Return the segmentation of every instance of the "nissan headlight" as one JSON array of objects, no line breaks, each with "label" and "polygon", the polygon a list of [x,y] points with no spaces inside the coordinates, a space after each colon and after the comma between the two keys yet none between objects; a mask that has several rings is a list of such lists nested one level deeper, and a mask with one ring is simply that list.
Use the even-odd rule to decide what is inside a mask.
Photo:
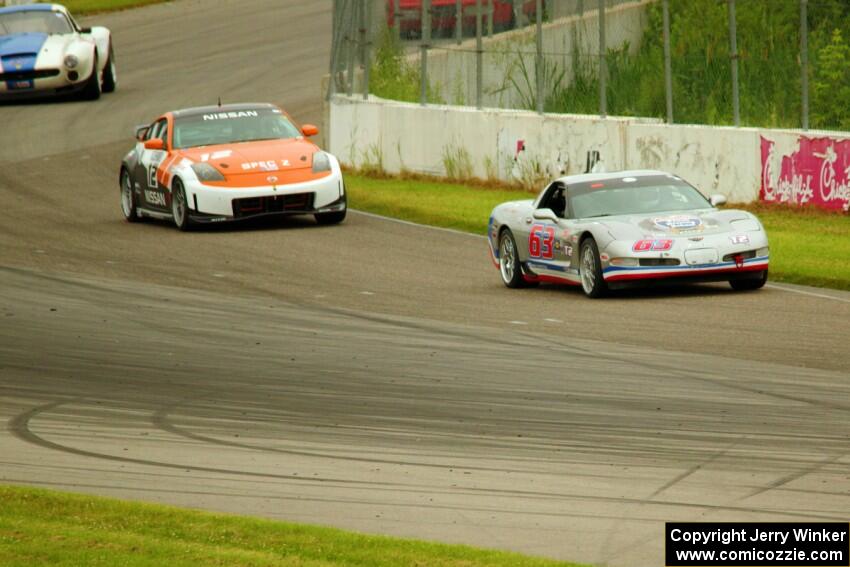
[{"label": "nissan headlight", "polygon": [[196,163],[190,166],[200,181],[225,181],[225,177],[214,167],[208,163]]},{"label": "nissan headlight", "polygon": [[64,59],[64,63],[65,67],[69,69],[73,69],[77,67],[79,63],[78,57],[72,54],[68,54]]},{"label": "nissan headlight", "polygon": [[322,151],[318,151],[313,155],[312,168],[312,172],[315,173],[323,172],[327,171],[331,171],[331,162],[328,154]]}]

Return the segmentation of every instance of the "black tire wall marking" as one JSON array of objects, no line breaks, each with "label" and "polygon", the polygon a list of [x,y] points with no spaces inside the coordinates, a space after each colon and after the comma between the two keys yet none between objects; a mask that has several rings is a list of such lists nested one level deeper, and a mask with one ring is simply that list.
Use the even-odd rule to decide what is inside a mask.
[{"label": "black tire wall marking", "polygon": [[48,403],[34,408],[10,419],[7,426],[13,436],[25,442],[45,448],[80,456],[133,464],[220,474],[246,476],[258,478],[264,478],[325,483],[353,484],[366,486],[376,484],[372,482],[317,477],[307,478],[294,475],[263,473],[187,465],[111,455],[75,448],[50,441],[32,432],[29,425],[31,420],[41,414],[80,399],[75,399]]}]

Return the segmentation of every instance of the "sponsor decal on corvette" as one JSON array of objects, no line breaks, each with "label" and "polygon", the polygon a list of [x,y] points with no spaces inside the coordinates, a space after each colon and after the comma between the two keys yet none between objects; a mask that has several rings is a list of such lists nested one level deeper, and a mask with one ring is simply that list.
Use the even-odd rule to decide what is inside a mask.
[{"label": "sponsor decal on corvette", "polygon": [[730,236],[730,241],[734,244],[749,244],[750,240],[749,236],[745,234],[734,235]]},{"label": "sponsor decal on corvette", "polygon": [[652,220],[656,226],[674,233],[679,232],[701,230],[704,228],[701,218],[685,215],[678,215],[667,217],[658,217]]},{"label": "sponsor decal on corvette", "polygon": [[666,251],[671,249],[673,245],[673,241],[668,239],[643,239],[645,240],[640,240],[634,243],[632,250],[636,252],[657,251]]}]

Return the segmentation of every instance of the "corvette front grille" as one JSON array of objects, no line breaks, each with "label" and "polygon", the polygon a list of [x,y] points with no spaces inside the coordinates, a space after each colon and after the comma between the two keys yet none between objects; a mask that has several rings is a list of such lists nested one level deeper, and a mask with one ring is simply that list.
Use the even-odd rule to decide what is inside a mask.
[{"label": "corvette front grille", "polygon": [[24,81],[58,76],[61,72],[56,69],[42,69],[44,70],[20,71],[9,71],[0,73],[0,81]]},{"label": "corvette front grille", "polygon": [[735,261],[735,257],[739,256],[745,260],[750,259],[756,257],[756,251],[752,250],[748,251],[740,252],[738,253],[728,254],[723,257],[723,262],[730,262]]},{"label": "corvette front grille", "polygon": [[672,266],[679,265],[680,261],[674,258],[641,258],[639,261],[640,266]]},{"label": "corvette front grille", "polygon": [[233,213],[236,218],[269,213],[304,212],[310,212],[313,208],[313,193],[302,193],[298,194],[235,199],[232,201]]}]

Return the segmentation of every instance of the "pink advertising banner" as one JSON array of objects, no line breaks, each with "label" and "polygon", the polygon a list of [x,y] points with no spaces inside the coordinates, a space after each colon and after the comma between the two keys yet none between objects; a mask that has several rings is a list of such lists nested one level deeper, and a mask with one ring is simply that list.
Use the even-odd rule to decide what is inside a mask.
[{"label": "pink advertising banner", "polygon": [[850,207],[850,139],[814,138],[799,136],[796,143],[791,147],[781,148],[779,144],[762,136],[761,141],[762,179],[760,193],[760,200],[765,201],[848,211]]}]

